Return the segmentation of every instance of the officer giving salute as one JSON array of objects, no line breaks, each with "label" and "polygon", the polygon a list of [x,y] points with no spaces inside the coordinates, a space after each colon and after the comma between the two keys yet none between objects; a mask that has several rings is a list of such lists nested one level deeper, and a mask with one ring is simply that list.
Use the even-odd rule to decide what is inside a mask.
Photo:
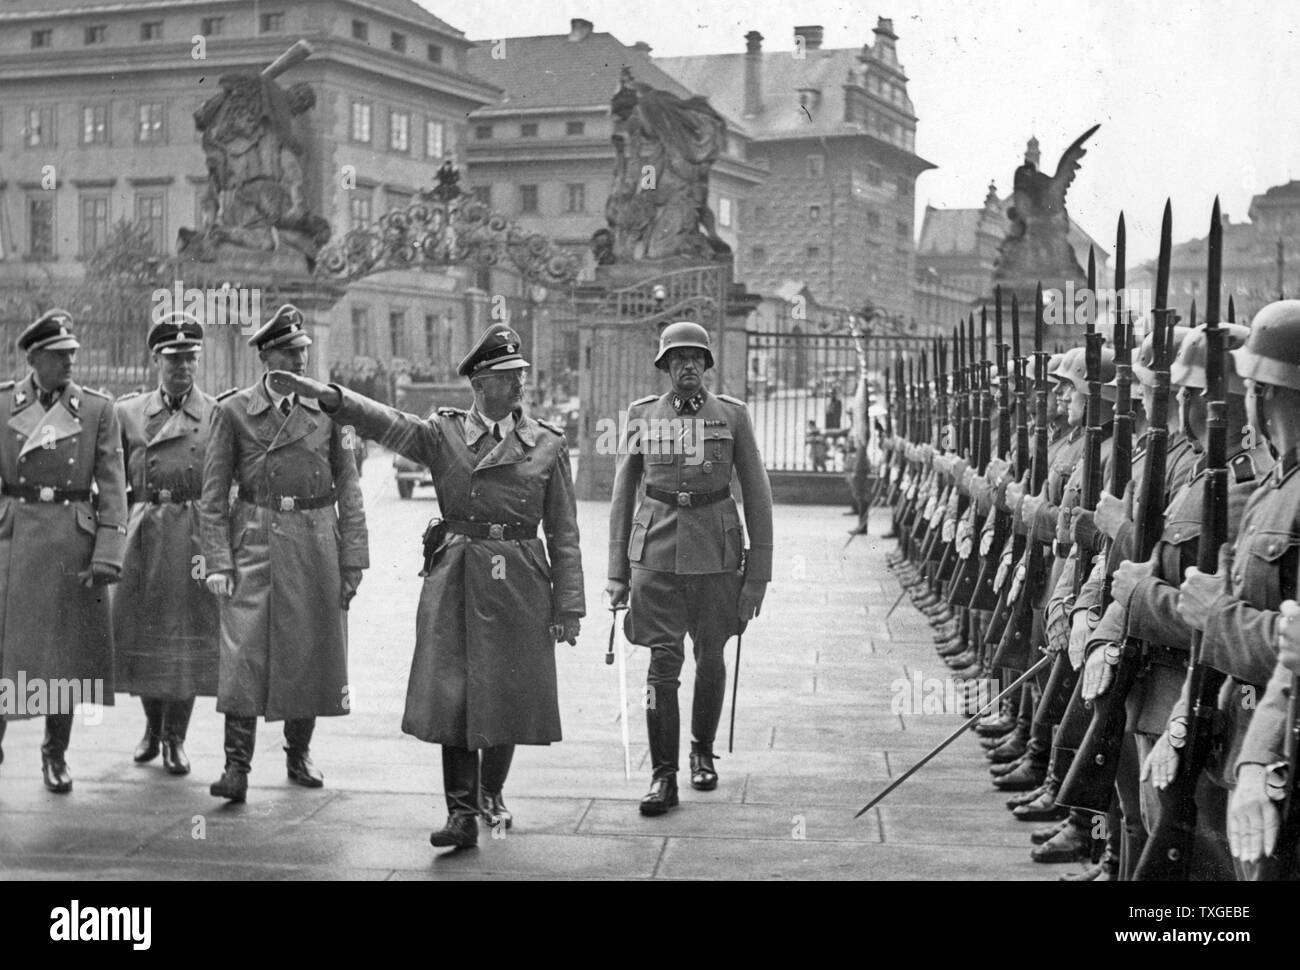
[{"label": "officer giving salute", "polygon": [[160,384],[152,392],[122,396],[114,405],[121,430],[131,500],[123,578],[111,594],[118,689],[140,695],[146,716],[146,731],[133,756],[137,764],[152,761],[161,751],[164,770],[173,775],[188,775],[191,766],[183,747],[196,695],[216,696],[218,672],[218,608],[195,567],[200,553],[198,503],[215,399],[194,385],[204,335],[201,323],[189,313],[175,312],[152,327],[147,338]]},{"label": "officer giving salute", "polygon": [[[98,681],[105,686],[98,703],[113,704],[113,651],[106,591],[98,587],[119,581],[125,546],[127,512],[119,427],[109,397],[81,387],[71,380],[78,342],[71,330],[74,321],[66,311],[55,309],[44,314],[18,336],[18,349],[25,352],[32,372],[21,382],[0,384],[0,599],[0,675],[9,682]],[[70,792],[73,783],[65,761],[74,711],[47,712],[42,758],[44,785],[53,792]],[[0,710],[0,739],[7,719],[23,716],[21,712]],[[92,504],[92,485],[98,492]]]},{"label": "officer giving salute", "polygon": [[[723,651],[726,641],[758,613],[771,575],[773,540],[771,491],[746,406],[735,398],[709,393],[702,377],[714,365],[706,330],[693,322],[677,322],[664,327],[654,366],[669,373],[673,389],[658,397],[650,396],[631,403],[614,484],[610,520],[608,592],[614,607],[631,600],[625,628],[630,642],[651,648],[646,713],[653,772],[651,788],[639,805],[642,815],[661,815],[678,804],[679,712],[677,695],[686,634],[691,635],[696,666],[690,762],[692,788],[707,791],[717,787],[713,747],[727,683]],[[742,489],[750,546],[742,575],[744,534],[730,484],[734,466]],[[634,510],[637,491],[644,478],[644,498]]]},{"label": "officer giving salute", "polygon": [[[353,435],[325,419],[315,399],[275,391],[264,377],[252,386],[217,398],[204,470],[200,517],[207,586],[220,603],[220,662],[217,710],[225,714],[225,772],[211,787],[212,795],[234,801],[245,800],[258,716],[283,721],[288,779],[305,787],[321,787],[324,779],[308,755],[316,717],[344,715],[349,711],[346,611],[368,564],[368,537],[353,449]],[[310,341],[301,311],[287,303],[249,340],[268,369],[304,373]],[[231,483],[238,483],[238,495],[230,501]]]},{"label": "officer giving salute", "polygon": [[[418,629],[402,725],[403,732],[442,746],[444,790],[449,814],[445,827],[430,836],[432,846],[465,848],[477,844],[479,814],[492,826],[513,824],[502,795],[516,744],[548,744],[561,740],[554,651],[556,641],[576,642],[585,605],[575,502],[566,442],[560,429],[527,416],[521,407],[525,368],[518,334],[503,325],[493,325],[482,336],[457,369],[474,387],[473,409],[442,408],[427,420],[403,413],[348,390],[288,374],[271,375],[275,391],[320,399],[322,409],[338,423],[354,425],[359,433],[431,469],[445,521],[432,523],[425,537],[425,567],[417,618]],[[536,533],[540,523],[546,537],[545,546]]]}]

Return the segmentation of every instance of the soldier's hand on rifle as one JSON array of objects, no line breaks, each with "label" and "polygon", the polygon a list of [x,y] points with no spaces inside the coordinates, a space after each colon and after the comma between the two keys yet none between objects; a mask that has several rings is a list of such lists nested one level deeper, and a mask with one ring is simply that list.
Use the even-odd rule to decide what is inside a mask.
[{"label": "soldier's hand on rifle", "polygon": [[1146,561],[1136,562],[1129,560],[1122,561],[1113,574],[1111,584],[1112,600],[1126,607],[1136,587],[1141,581],[1154,573],[1156,562],[1154,557]]},{"label": "soldier's hand on rifle", "polygon": [[118,583],[121,578],[121,569],[114,565],[102,562],[92,561],[91,566],[77,574],[82,586],[88,587],[108,585]]},{"label": "soldier's hand on rifle", "polygon": [[1056,526],[1056,541],[1062,545],[1069,545],[1073,544],[1071,524],[1074,509],[1062,505],[1058,511],[1058,516]]},{"label": "soldier's hand on rifle", "polygon": [[318,399],[329,409],[335,409],[342,402],[339,393],[328,385],[312,379],[285,371],[270,371],[267,378],[269,387],[279,394],[287,396],[296,394],[302,397]]},{"label": "soldier's hand on rifle", "polygon": [[996,458],[991,458],[986,466],[985,477],[991,488],[996,488],[1003,484],[1001,480],[1009,472],[1010,466],[1008,462],[1004,460]]},{"label": "soldier's hand on rifle", "polygon": [[1276,843],[1279,829],[1279,809],[1269,794],[1268,771],[1264,764],[1241,764],[1237,773],[1236,786],[1230,798],[1227,814],[1227,834],[1232,855],[1243,862],[1254,862],[1272,853]]},{"label": "soldier's hand on rifle", "polygon": [[1300,674],[1300,606],[1293,598],[1281,602],[1279,609],[1280,614],[1276,626],[1279,650],[1279,661],[1293,674]]},{"label": "soldier's hand on rifle", "polygon": [[1101,534],[1096,526],[1094,513],[1087,510],[1080,506],[1076,506],[1071,510],[1069,531],[1073,542],[1077,543],[1082,549],[1089,551],[1099,551],[1100,544],[1097,540]]},{"label": "soldier's hand on rifle", "polygon": [[1092,620],[1092,613],[1088,610],[1078,610],[1071,621],[1068,649],[1068,655],[1073,669],[1078,670],[1084,661],[1087,643],[1090,636],[1096,625]]},{"label": "soldier's hand on rifle", "polygon": [[571,645],[575,645],[580,632],[580,618],[576,613],[560,613],[550,628],[551,634],[556,642],[566,642]]},{"label": "soldier's hand on rifle", "polygon": [[[1166,729],[1153,746],[1142,766],[1141,773],[1141,780],[1150,780],[1155,788],[1162,790],[1172,782],[1176,774],[1180,756],[1179,749],[1171,743],[1170,729]],[[1181,730],[1185,736],[1185,719],[1176,718],[1171,720],[1170,728],[1174,727],[1173,720],[1181,720]]]},{"label": "soldier's hand on rifle", "polygon": [[1112,643],[1095,649],[1087,657],[1082,675],[1082,696],[1085,701],[1092,701],[1104,694],[1109,688],[1114,678],[1114,670],[1122,649],[1120,645]]},{"label": "soldier's hand on rifle", "polygon": [[609,605],[611,609],[626,606],[629,595],[629,583],[623,580],[609,579],[605,591],[609,599]]},{"label": "soldier's hand on rifle", "polygon": [[221,597],[229,598],[233,596],[233,574],[229,572],[214,572],[208,574],[205,579],[205,584],[208,591],[214,595]]},{"label": "soldier's hand on rifle", "polygon": [[759,615],[764,596],[767,583],[746,579],[740,592],[738,607],[738,616],[742,623],[746,623]]},{"label": "soldier's hand on rifle", "polygon": [[1218,572],[1211,574],[1204,573],[1194,566],[1188,568],[1177,599],[1176,608],[1183,621],[1191,628],[1203,631],[1212,612],[1213,606],[1223,592],[1225,578],[1230,567],[1228,547],[1226,543],[1220,548]]},{"label": "soldier's hand on rifle", "polygon": [[955,457],[950,460],[950,472],[955,481],[964,484],[966,474],[969,469],[969,465],[966,460],[960,457]]},{"label": "soldier's hand on rifle", "polygon": [[1098,501],[1094,517],[1096,528],[1112,540],[1116,539],[1120,529],[1131,517],[1132,488],[1131,483],[1124,499],[1120,499],[1104,491]]},{"label": "soldier's hand on rifle", "polygon": [[1039,510],[1046,500],[1042,496],[1025,495],[1019,506],[1019,514],[1022,522],[1029,528],[1037,515]]},{"label": "soldier's hand on rifle", "polygon": [[351,601],[356,593],[363,576],[363,570],[358,568],[342,568],[341,573],[340,605],[343,610],[348,610]]}]

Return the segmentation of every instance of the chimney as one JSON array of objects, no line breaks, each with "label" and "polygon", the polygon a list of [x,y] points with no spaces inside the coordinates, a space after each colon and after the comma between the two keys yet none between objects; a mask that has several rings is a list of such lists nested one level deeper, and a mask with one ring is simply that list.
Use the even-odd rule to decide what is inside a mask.
[{"label": "chimney", "polygon": [[794,36],[803,38],[804,47],[806,51],[820,50],[823,39],[823,27],[818,25],[794,27]]},{"label": "chimney", "polygon": [[593,25],[591,21],[579,18],[573,18],[571,21],[571,28],[567,39],[571,42],[576,42],[581,41],[590,36],[593,31]]},{"label": "chimney", "polygon": [[744,36],[747,44],[744,66],[744,117],[753,117],[761,113],[762,59],[762,34],[753,29]]},{"label": "chimney", "polygon": [[633,49],[647,55],[651,54],[652,48],[646,41],[637,41],[632,46]]}]

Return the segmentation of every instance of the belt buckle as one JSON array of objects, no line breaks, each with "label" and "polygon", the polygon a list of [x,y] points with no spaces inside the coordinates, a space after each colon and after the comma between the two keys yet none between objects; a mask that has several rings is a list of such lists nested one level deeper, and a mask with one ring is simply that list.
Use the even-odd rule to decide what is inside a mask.
[{"label": "belt buckle", "polygon": [[489,538],[499,540],[504,538],[504,525],[494,523],[489,525]]},{"label": "belt buckle", "polygon": [[168,489],[162,489],[158,491],[158,496],[160,503],[167,504],[172,501],[172,492]]},{"label": "belt buckle", "polygon": [[691,492],[681,491],[677,493],[677,505],[680,507],[690,507],[692,503],[692,497]]},{"label": "belt buckle", "polygon": [[279,510],[284,512],[295,511],[295,499],[290,496],[281,496],[279,503]]},{"label": "belt buckle", "polygon": [[40,488],[38,497],[39,501],[46,503],[52,503],[55,499],[55,489],[50,486],[42,486]]}]

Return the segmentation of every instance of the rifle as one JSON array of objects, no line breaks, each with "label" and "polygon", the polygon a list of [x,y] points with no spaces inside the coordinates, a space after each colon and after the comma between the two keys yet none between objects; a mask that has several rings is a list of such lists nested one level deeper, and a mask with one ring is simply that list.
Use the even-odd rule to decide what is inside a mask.
[{"label": "rifle", "polygon": [[[986,519],[981,535],[981,547],[977,550],[979,561],[974,589],[969,603],[973,609],[988,611],[995,610],[999,597],[994,582],[997,566],[1010,531],[1010,514],[995,505]],[[1010,347],[1004,343],[1001,291],[998,286],[995,290],[995,341],[999,382],[998,401],[997,454],[998,460],[1007,461],[1010,452],[1012,391],[1009,364]],[[1018,318],[1013,317],[1013,333],[1018,346]],[[985,461],[979,473],[986,475],[989,455],[985,455]],[[989,529],[989,517],[993,527]]]},{"label": "rifle", "polygon": [[[1177,316],[1167,305],[1171,244],[1172,205],[1167,201],[1163,216],[1157,274],[1152,334],[1155,389],[1148,421],[1142,492],[1135,513],[1135,561],[1146,561],[1151,556],[1162,535],[1168,448],[1168,418],[1171,394],[1169,373],[1176,346],[1174,331]],[[1058,803],[1100,814],[1107,810],[1118,773],[1118,766],[1126,719],[1126,699],[1143,664],[1144,647],[1138,639],[1126,636],[1122,642],[1106,646],[1119,652],[1108,690],[1092,702],[1093,716],[1077,755],[1060,788]],[[1102,586],[1101,610],[1109,603],[1112,574],[1108,571]],[[1127,346],[1116,374],[1121,381],[1131,370]],[[1115,441],[1117,450],[1121,432],[1120,415],[1117,415]],[[1113,481],[1112,494],[1122,497],[1123,491]],[[1124,402],[1122,394],[1117,401],[1117,411]],[[1117,274],[1116,291],[1123,287]]]},{"label": "rifle", "polygon": [[[985,310],[981,310],[981,340],[978,354],[974,341],[974,321],[972,316],[969,342],[968,407],[968,420],[963,422],[967,427],[968,440],[967,461],[976,473],[982,475],[987,465],[989,449],[989,408],[991,404],[991,389],[988,385],[989,373],[984,353],[987,340],[987,319]],[[956,564],[948,591],[948,602],[954,606],[969,608],[978,572],[979,560],[972,556],[974,535],[979,531],[976,524],[978,511],[972,495],[959,491],[960,503],[965,508],[955,524],[953,543]]]},{"label": "rifle", "polygon": [[[1214,722],[1217,711],[1217,693],[1226,676],[1203,662],[1203,633],[1193,632],[1185,692],[1188,700],[1184,741],[1174,779],[1160,795],[1161,815],[1137,865],[1135,880],[1187,880],[1190,873],[1197,815],[1194,795],[1196,783],[1209,758],[1214,741]],[[1219,201],[1216,197],[1212,215],[1208,247],[1206,322],[1206,385],[1207,405],[1206,464],[1201,534],[1198,547],[1198,569],[1213,574],[1218,570],[1220,547],[1226,544],[1228,532],[1228,497],[1226,455],[1227,407],[1225,368],[1225,334],[1218,321],[1221,278],[1222,230]],[[1225,570],[1224,582],[1231,582]]]},{"label": "rifle", "polygon": [[1300,803],[1297,799],[1295,789],[1298,769],[1297,758],[1300,747],[1300,677],[1291,676],[1286,733],[1283,740],[1283,757],[1287,773],[1286,794],[1279,808],[1279,830],[1273,852],[1260,861],[1258,878],[1262,880],[1275,881],[1288,877],[1300,837]]}]

